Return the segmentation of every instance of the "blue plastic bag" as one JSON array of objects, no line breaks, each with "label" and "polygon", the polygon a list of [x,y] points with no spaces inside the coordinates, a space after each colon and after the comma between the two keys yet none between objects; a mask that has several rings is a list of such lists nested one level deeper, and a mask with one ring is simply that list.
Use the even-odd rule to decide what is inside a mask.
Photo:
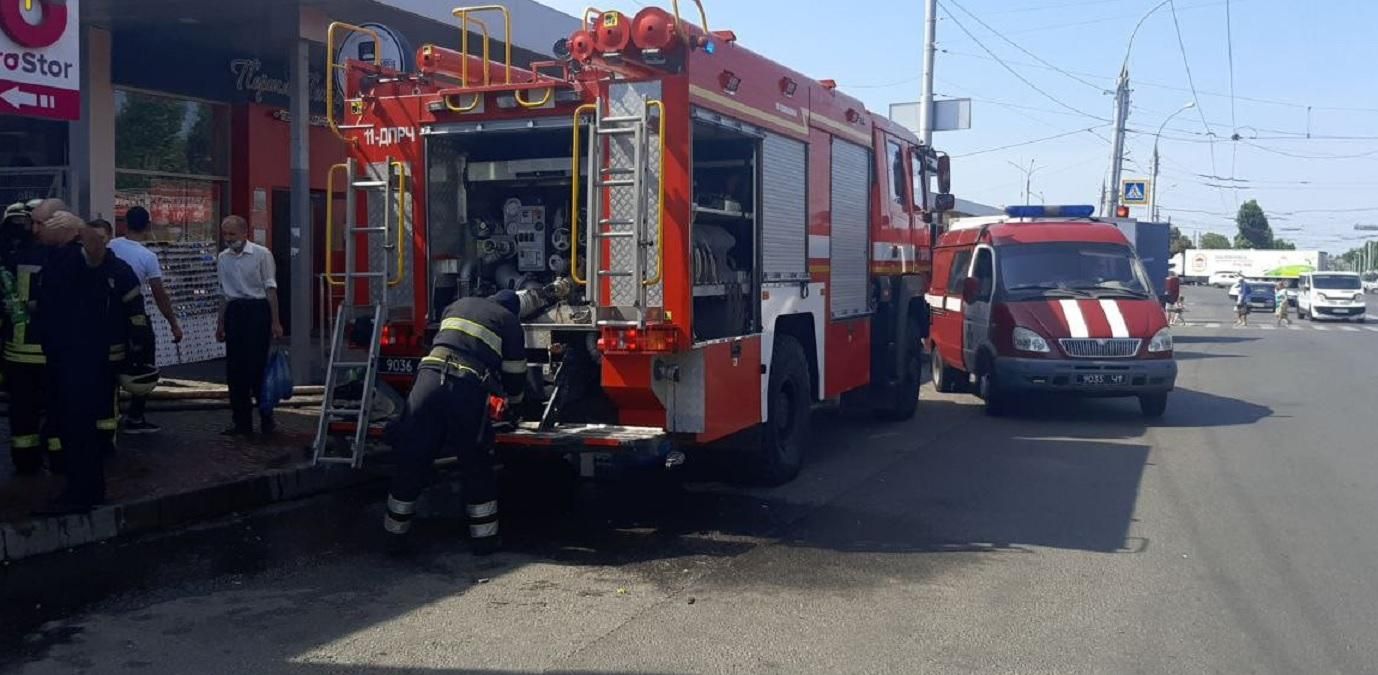
[{"label": "blue plastic bag", "polygon": [[292,398],[294,386],[287,351],[282,349],[274,349],[270,354],[264,373],[264,378],[259,399],[259,405],[262,412],[269,412],[276,408],[280,402]]}]

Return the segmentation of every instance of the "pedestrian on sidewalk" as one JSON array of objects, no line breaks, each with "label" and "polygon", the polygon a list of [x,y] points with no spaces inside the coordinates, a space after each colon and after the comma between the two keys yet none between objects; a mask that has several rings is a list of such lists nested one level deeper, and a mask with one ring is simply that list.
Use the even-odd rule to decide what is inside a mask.
[{"label": "pedestrian on sidewalk", "polygon": [[[283,328],[280,322],[275,263],[269,249],[248,240],[248,224],[241,216],[229,216],[222,221],[221,232],[227,246],[217,257],[217,270],[223,296],[217,327],[217,340],[226,343],[227,376],[233,419],[233,424],[222,433],[229,436],[248,436],[253,434],[252,411],[260,392],[272,340],[283,337]],[[260,409],[260,430],[266,436],[277,429],[271,410]]]},{"label": "pedestrian on sidewalk", "polygon": [[1284,323],[1291,325],[1289,300],[1287,290],[1287,284],[1283,281],[1278,281],[1275,290],[1275,297],[1277,325],[1281,327]]},{"label": "pedestrian on sidewalk", "polygon": [[1237,318],[1234,325],[1238,327],[1247,326],[1249,311],[1249,284],[1241,280],[1235,306]]},{"label": "pedestrian on sidewalk", "polygon": [[[161,267],[157,255],[144,245],[151,235],[149,211],[140,206],[134,206],[127,210],[125,217],[126,227],[126,236],[113,239],[108,246],[114,254],[132,267],[142,286],[148,288],[160,312],[169,325],[174,344],[183,340],[183,332],[174,311],[170,296],[163,283]],[[122,426],[122,432],[128,434],[146,434],[160,431],[161,427],[148,421],[145,417],[147,398],[143,396],[132,396]]]},{"label": "pedestrian on sidewalk", "polygon": [[64,490],[49,506],[35,511],[43,516],[85,512],[105,500],[102,421],[106,421],[112,434],[117,368],[123,365],[141,366],[151,362],[153,347],[140,287],[132,268],[107,251],[108,236],[98,221],[88,225],[69,212],[58,212],[45,224],[42,240],[52,248],[43,270],[37,312],[44,324],[44,349],[55,388],[55,405],[61,412],[62,449],[67,478]]}]

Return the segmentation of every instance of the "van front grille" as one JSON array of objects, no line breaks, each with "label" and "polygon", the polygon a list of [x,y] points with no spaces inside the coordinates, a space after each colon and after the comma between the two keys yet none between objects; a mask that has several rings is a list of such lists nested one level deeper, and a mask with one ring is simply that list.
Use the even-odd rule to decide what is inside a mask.
[{"label": "van front grille", "polygon": [[1068,357],[1079,358],[1129,358],[1137,355],[1143,340],[1135,338],[1066,338],[1058,340],[1063,351]]}]

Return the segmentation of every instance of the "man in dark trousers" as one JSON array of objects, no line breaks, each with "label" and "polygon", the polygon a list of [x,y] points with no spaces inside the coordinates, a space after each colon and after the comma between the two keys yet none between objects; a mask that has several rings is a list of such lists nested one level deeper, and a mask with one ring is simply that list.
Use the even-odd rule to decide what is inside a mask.
[{"label": "man in dark trousers", "polygon": [[[221,231],[227,247],[217,258],[217,270],[223,296],[217,329],[217,339],[226,343],[226,364],[233,425],[221,433],[233,436],[246,436],[253,434],[252,419],[253,402],[259,397],[272,340],[283,336],[283,329],[280,322],[275,265],[271,251],[249,240],[247,222],[240,216],[229,216],[222,222]],[[271,412],[261,410],[261,433],[271,435],[277,428]]]},{"label": "man in dark trousers", "polygon": [[489,298],[462,298],[446,308],[432,351],[423,359],[395,441],[401,457],[387,503],[384,527],[394,538],[391,545],[400,549],[415,514],[417,499],[429,481],[435,458],[457,455],[471,541],[476,554],[492,553],[499,547],[497,485],[488,438],[489,396],[505,397],[510,407],[519,404],[523,397],[527,365],[523,329],[520,322],[521,301],[515,292],[505,290]]},{"label": "man in dark trousers", "polygon": [[46,222],[40,238],[53,248],[43,270],[37,313],[44,326],[43,347],[56,391],[54,399],[62,413],[61,432],[67,479],[65,491],[39,514],[85,513],[105,499],[103,440],[100,425],[111,413],[118,374],[112,344],[122,347],[125,364],[142,367],[150,363],[153,353],[153,335],[148,325],[141,289],[132,268],[107,251],[108,233],[87,224],[68,212],[59,212]]}]

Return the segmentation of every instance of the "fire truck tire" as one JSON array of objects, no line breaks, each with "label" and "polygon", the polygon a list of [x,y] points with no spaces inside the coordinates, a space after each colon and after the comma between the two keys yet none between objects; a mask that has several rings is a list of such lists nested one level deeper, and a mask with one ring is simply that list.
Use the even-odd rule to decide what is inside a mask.
[{"label": "fire truck tire", "polygon": [[999,384],[992,366],[983,367],[979,382],[980,386],[979,395],[983,399],[985,412],[989,417],[1002,417],[1008,412],[1009,404],[1009,395]]},{"label": "fire truck tire", "polygon": [[[902,380],[896,390],[896,395],[885,404],[876,408],[876,416],[887,421],[905,421],[913,418],[916,413],[922,381],[923,352],[921,344],[917,337],[912,337],[908,355],[905,361],[905,370]],[[917,336],[918,326],[914,325],[911,329],[910,336]]]},{"label": "fire truck tire", "polygon": [[774,348],[768,387],[768,418],[762,426],[748,471],[753,482],[766,485],[781,485],[796,477],[802,465],[805,447],[809,434],[812,393],[808,363],[802,348],[797,340],[788,336],[777,336]]}]

